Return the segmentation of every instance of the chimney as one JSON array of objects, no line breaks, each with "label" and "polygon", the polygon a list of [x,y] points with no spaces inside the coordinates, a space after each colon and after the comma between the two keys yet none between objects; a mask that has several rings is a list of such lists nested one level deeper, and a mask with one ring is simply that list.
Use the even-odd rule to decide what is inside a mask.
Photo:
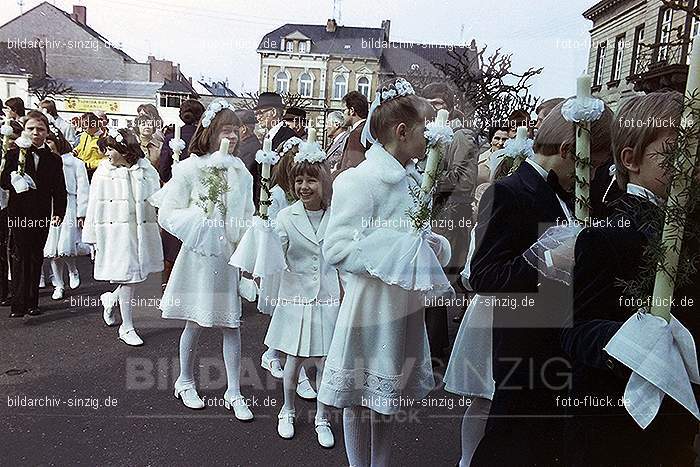
[{"label": "chimney", "polygon": [[85,6],[73,5],[73,13],[71,14],[71,18],[78,23],[83,25],[87,25],[86,22],[86,8]]},{"label": "chimney", "polygon": [[388,18],[387,20],[383,20],[381,24],[381,27],[384,31],[384,35],[383,39],[385,42],[389,42],[390,32],[390,21]]},{"label": "chimney", "polygon": [[327,21],[326,30],[327,32],[332,33],[336,32],[337,26],[336,20],[334,19],[328,19]]}]

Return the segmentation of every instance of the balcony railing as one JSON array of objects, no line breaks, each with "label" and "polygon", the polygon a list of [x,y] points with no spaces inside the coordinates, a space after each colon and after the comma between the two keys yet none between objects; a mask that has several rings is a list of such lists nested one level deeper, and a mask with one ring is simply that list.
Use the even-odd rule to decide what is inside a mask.
[{"label": "balcony railing", "polygon": [[676,88],[683,90],[683,84],[687,77],[687,54],[690,49],[690,41],[685,36],[670,41],[651,44],[640,43],[635,63],[635,69],[627,80],[635,84],[635,90],[649,92],[664,88]]}]

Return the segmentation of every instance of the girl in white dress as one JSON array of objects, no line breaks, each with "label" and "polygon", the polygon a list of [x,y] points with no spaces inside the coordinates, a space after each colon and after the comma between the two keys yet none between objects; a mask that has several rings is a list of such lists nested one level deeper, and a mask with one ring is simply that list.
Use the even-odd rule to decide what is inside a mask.
[{"label": "girl in white dress", "polygon": [[[391,415],[403,409],[406,399],[424,399],[435,386],[424,319],[425,292],[403,288],[405,276],[389,278],[385,271],[407,271],[411,257],[401,259],[393,247],[413,240],[417,236],[408,213],[415,209],[411,191],[419,188],[421,180],[412,158],[425,156],[425,120],[431,104],[415,95],[406,80],[398,79],[377,92],[366,127],[373,144],[359,165],[344,172],[335,179],[330,214],[322,252],[330,265],[337,267],[347,282],[317,398],[324,403],[343,408],[345,444],[350,466],[388,465],[391,451]],[[446,238],[427,232],[425,240],[441,265],[446,264],[450,256],[450,247]]]},{"label": "girl in white dress", "polygon": [[92,178],[83,234],[83,242],[93,245],[95,251],[94,276],[95,280],[106,280],[120,285],[112,292],[106,292],[100,297],[104,307],[103,318],[108,326],[116,324],[112,309],[118,304],[121,312],[122,324],[119,329],[119,338],[128,345],[136,346],[144,344],[134,328],[131,308],[135,284],[145,281],[148,274],[163,271],[163,255],[155,209],[145,200],[161,187],[158,173],[144,156],[136,136],[127,129],[112,130],[98,141],[99,148],[107,157],[101,161]]},{"label": "girl in white dress", "polygon": [[90,187],[85,163],[73,154],[70,145],[61,132],[49,132],[46,143],[54,153],[61,155],[67,194],[67,201],[66,214],[60,226],[51,226],[44,249],[44,257],[50,259],[54,289],[52,298],[57,301],[64,297],[65,284],[62,276],[67,265],[70,289],[77,289],[80,284],[80,278],[76,263],[77,256],[90,254],[89,247],[82,242],[82,227],[86,214]]},{"label": "girl in white dress", "polygon": [[[158,220],[162,228],[182,241],[182,248],[175,262],[160,305],[163,318],[185,320],[186,324],[180,339],[180,373],[175,383],[174,393],[188,408],[201,409],[205,405],[196,390],[194,378],[194,357],[198,339],[202,328],[220,328],[223,335],[223,354],[228,386],[223,396],[225,407],[232,410],[238,420],[250,420],[254,417],[240,391],[241,342],[240,337],[241,300],[239,294],[239,270],[229,265],[228,261],[246,229],[251,224],[254,209],[252,197],[252,177],[241,160],[233,155],[238,139],[240,120],[225,101],[214,101],[209,106],[198,126],[188,148],[192,155],[174,166],[171,180],[148,200],[159,209]],[[224,139],[230,143],[225,154],[218,151]]]},{"label": "girl in white dress", "polygon": [[[264,344],[287,355],[284,370],[284,404],[278,416],[278,433],[283,438],[289,439],[294,436],[295,398],[299,371],[306,362],[315,362],[319,381],[330,344],[340,303],[340,289],[337,270],[326,263],[321,248],[328,219],[327,211],[331,196],[331,179],[329,170],[322,158],[314,159],[302,148],[291,171],[295,193],[299,200],[281,211],[277,217],[276,229],[281,238],[288,269],[283,271],[277,303]],[[334,438],[330,426],[327,406],[317,400],[315,427],[319,444],[327,449],[334,446]],[[303,144],[316,146],[316,153],[325,156],[316,142]]]}]

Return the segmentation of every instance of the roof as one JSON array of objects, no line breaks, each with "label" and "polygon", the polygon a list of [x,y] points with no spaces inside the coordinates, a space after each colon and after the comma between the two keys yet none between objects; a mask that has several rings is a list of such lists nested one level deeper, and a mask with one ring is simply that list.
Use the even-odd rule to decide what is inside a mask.
[{"label": "roof", "polygon": [[32,75],[33,78],[42,78],[44,75],[44,62],[40,49],[36,48],[26,48],[8,47],[8,42],[0,42],[0,73],[12,75]]},{"label": "roof", "polygon": [[218,97],[238,97],[235,92],[230,89],[225,82],[219,82],[207,83],[199,80],[199,84],[205,88],[211,95]]},{"label": "roof", "polygon": [[581,14],[587,19],[594,20],[606,11],[620,3],[624,2],[629,0],[601,0],[585,11]]},{"label": "roof", "polygon": [[[475,58],[477,54],[476,50],[471,49],[467,47],[447,46],[442,45],[398,42],[390,42],[388,47],[383,50],[381,61],[381,69],[382,73],[391,75],[404,76],[413,73],[425,75],[444,76],[444,74],[433,65],[436,63],[444,64],[456,61],[451,54],[455,53],[460,55],[465,51],[472,50]],[[479,66],[476,62],[474,66]]]},{"label": "roof", "polygon": [[263,37],[258,47],[258,51],[273,50],[277,52],[283,52],[280,47],[282,38],[298,32],[312,41],[310,53],[343,56],[347,56],[380,59],[381,53],[381,46],[384,39],[384,28],[374,28],[343,26],[337,26],[335,32],[326,32],[326,25],[292,24],[286,24],[268,33]]},{"label": "roof", "polygon": [[165,79],[163,85],[157,90],[160,92],[166,92],[183,94],[196,95],[198,94],[186,78],[184,76],[180,79],[172,80]]},{"label": "roof", "polygon": [[93,80],[67,79],[61,78],[59,81],[73,90],[70,94],[79,94],[101,96],[114,96],[140,98],[153,98],[164,83],[141,81],[103,80],[97,79]]},{"label": "roof", "polygon": [[115,47],[111,42],[89,26],[80,23],[72,19],[70,13],[67,12],[43,0],[43,2],[25,12],[21,16],[16,17],[2,25],[0,25],[0,28],[8,24],[40,7],[47,6],[54,9],[64,15],[68,20],[77,25],[94,37],[102,42],[105,46],[121,56],[126,61],[130,63],[140,63],[120,49]]}]

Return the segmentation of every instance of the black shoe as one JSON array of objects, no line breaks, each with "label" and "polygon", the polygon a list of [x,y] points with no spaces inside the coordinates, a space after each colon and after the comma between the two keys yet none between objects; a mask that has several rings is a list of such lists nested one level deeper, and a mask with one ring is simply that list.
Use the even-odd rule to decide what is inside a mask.
[{"label": "black shoe", "polygon": [[12,302],[12,297],[6,297],[8,298],[0,299],[0,307],[2,307],[11,306]]},{"label": "black shoe", "polygon": [[14,311],[10,313],[9,317],[12,318],[21,318],[26,314],[23,312]]},{"label": "black shoe", "polygon": [[37,307],[29,310],[28,314],[31,316],[38,316],[42,314],[42,311]]}]

